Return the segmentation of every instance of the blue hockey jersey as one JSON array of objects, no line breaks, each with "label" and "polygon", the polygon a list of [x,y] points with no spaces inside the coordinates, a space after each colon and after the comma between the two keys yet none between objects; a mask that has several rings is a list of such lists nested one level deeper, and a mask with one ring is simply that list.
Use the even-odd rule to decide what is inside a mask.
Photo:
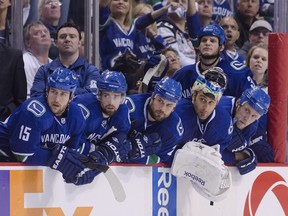
[{"label": "blue hockey jersey", "polygon": [[[235,157],[234,152],[237,148],[237,150],[242,150],[250,146],[251,141],[251,137],[255,134],[258,126],[258,121],[255,121],[243,129],[242,128],[241,133],[245,139],[246,142],[244,142],[238,146],[237,147],[233,146],[231,147],[227,146],[227,147],[223,153],[223,159],[225,163],[231,163],[231,164],[235,163]],[[223,107],[225,109],[230,113],[232,119],[234,115],[236,107],[236,98],[223,96],[220,101],[218,105],[219,107]]]},{"label": "blue hockey jersey", "polygon": [[215,109],[207,119],[205,122],[200,122],[200,121],[196,113],[193,105],[191,99],[182,99],[177,105],[176,110],[175,110],[182,120],[183,125],[184,129],[184,133],[181,140],[181,148],[186,142],[192,141],[199,142],[211,146],[218,144],[220,145],[220,153],[222,153],[224,149],[228,146],[230,141],[232,137],[233,127],[231,118],[230,114],[226,110],[221,107],[217,105]]},{"label": "blue hockey jersey", "polygon": [[111,17],[109,17],[109,18],[104,25],[100,27],[99,36],[100,41],[99,45],[100,45],[99,49],[101,60],[101,70],[111,69],[114,66],[116,58],[123,54],[126,48],[130,48],[133,53],[136,53],[135,43],[136,37],[136,31],[134,23],[130,26],[130,28],[127,32]]},{"label": "blue hockey jersey", "polygon": [[127,107],[125,104],[121,104],[115,114],[107,118],[103,117],[101,106],[99,102],[94,94],[90,93],[91,94],[86,94],[78,96],[73,101],[78,104],[81,108],[84,116],[86,120],[86,127],[85,131],[86,137],[90,142],[96,144],[102,139],[104,135],[108,133],[115,134],[123,132],[123,133],[127,134],[130,129],[130,125],[129,112]]},{"label": "blue hockey jersey", "polygon": [[7,126],[9,137],[10,146],[11,150],[17,158],[23,158],[22,162],[47,166],[47,161],[51,156],[51,150],[48,149],[53,147],[57,144],[64,145],[72,149],[79,149],[85,147],[82,145],[85,138],[83,135],[85,128],[85,120],[80,108],[73,102],[70,103],[65,116],[57,117],[51,112],[44,96],[41,96],[37,98],[31,98],[27,100],[13,112],[9,119],[8,118]]},{"label": "blue hockey jersey", "polygon": [[[126,99],[126,103],[129,108],[130,112],[131,126],[131,130],[130,137],[137,137],[137,135],[141,134],[158,133],[161,138],[162,146],[160,150],[157,154],[160,160],[156,162],[172,163],[172,156],[175,149],[181,138],[184,131],[181,120],[178,115],[173,111],[169,117],[162,121],[158,121],[152,122],[148,120],[148,106],[151,99],[151,94],[137,94],[131,95]],[[149,163],[149,157],[145,157],[134,162],[146,164]]]}]

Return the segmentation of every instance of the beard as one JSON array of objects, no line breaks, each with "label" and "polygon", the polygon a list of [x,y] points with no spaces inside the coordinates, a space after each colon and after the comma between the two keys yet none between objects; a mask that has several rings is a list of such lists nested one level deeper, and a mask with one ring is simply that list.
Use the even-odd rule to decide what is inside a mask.
[{"label": "beard", "polygon": [[111,116],[115,114],[117,110],[116,110],[114,106],[109,105],[105,107],[102,109],[102,111],[103,113],[108,116]]},{"label": "beard", "polygon": [[218,53],[212,54],[211,55],[209,54],[210,55],[200,54],[200,58],[205,60],[209,60],[218,59],[220,55],[219,51]]},{"label": "beard", "polygon": [[150,115],[153,119],[157,121],[161,121],[167,118],[167,116],[163,113],[165,112],[159,111],[156,110],[156,111],[151,108],[151,106],[148,106],[148,111]]}]

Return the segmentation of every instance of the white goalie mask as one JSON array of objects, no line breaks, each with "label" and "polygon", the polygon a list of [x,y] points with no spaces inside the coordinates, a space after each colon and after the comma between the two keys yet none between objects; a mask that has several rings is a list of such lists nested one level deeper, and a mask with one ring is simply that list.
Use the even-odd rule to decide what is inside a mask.
[{"label": "white goalie mask", "polygon": [[204,94],[212,94],[215,98],[215,99],[218,103],[222,96],[227,84],[227,80],[226,76],[221,68],[217,67],[214,67],[204,71],[201,76],[200,74],[194,83],[192,89],[192,93],[194,92],[203,91]]}]

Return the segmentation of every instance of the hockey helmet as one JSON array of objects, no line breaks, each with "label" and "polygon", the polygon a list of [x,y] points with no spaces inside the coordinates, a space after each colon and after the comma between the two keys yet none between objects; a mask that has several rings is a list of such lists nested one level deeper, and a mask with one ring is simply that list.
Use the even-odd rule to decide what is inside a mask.
[{"label": "hockey helmet", "polygon": [[65,68],[58,68],[54,70],[52,74],[49,75],[48,80],[48,86],[54,88],[66,91],[73,93],[76,89],[77,88],[78,80],[76,76],[73,71],[70,70]]},{"label": "hockey helmet", "polygon": [[268,112],[268,110],[270,103],[270,96],[263,90],[259,87],[253,87],[255,88],[250,88],[245,90],[242,94],[240,98],[240,104],[242,105],[247,102],[254,110],[262,116]]},{"label": "hockey helmet", "polygon": [[125,77],[122,72],[119,72],[106,70],[104,71],[103,71],[100,78],[97,82],[97,85],[98,91],[107,91],[119,93],[126,95],[127,87],[127,85]]},{"label": "hockey helmet", "polygon": [[213,67],[209,69],[205,71],[204,71],[201,76],[200,74],[194,83],[192,88],[192,92],[203,91],[205,95],[206,94],[209,93],[215,96],[215,99],[219,102],[222,96],[227,84],[227,80],[226,76],[221,68],[217,67]]},{"label": "hockey helmet", "polygon": [[163,98],[173,102],[176,103],[181,99],[182,93],[182,87],[180,83],[168,77],[164,77],[155,85],[153,95],[155,95],[157,94]]},{"label": "hockey helmet", "polygon": [[218,38],[219,40],[219,44],[220,46],[224,44],[226,40],[226,36],[224,31],[222,27],[220,25],[216,24],[210,24],[201,28],[198,34],[198,42],[200,43],[201,38],[204,36],[214,36]]}]

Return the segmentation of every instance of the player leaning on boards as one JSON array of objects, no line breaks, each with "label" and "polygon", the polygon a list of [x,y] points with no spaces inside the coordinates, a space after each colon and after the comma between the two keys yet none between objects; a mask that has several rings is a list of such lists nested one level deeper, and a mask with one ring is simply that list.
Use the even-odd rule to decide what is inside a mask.
[{"label": "player leaning on boards", "polygon": [[6,124],[0,124],[1,150],[2,154],[8,157],[15,157],[17,161],[29,164],[48,166],[61,172],[64,179],[67,183],[72,183],[76,185],[80,185],[90,183],[99,172],[89,169],[80,162],[78,158],[85,158],[85,156],[77,152],[84,148],[83,135],[85,127],[85,120],[78,105],[71,101],[78,82],[77,78],[73,72],[68,69],[62,68],[57,68],[48,78],[48,84],[46,92],[46,96],[42,95],[38,97],[28,99],[11,114]]},{"label": "player leaning on boards", "polygon": [[153,93],[148,93],[131,95],[127,98],[126,103],[130,110],[131,128],[129,135],[129,139],[139,141],[153,138],[161,138],[162,145],[159,149],[156,143],[143,149],[151,155],[149,156],[138,152],[140,159],[135,158],[134,160],[130,158],[129,162],[147,164],[151,164],[160,162],[171,163],[172,158],[172,154],[183,133],[183,128],[181,120],[178,115],[174,111],[176,106],[181,97],[181,85],[173,79],[166,77],[164,77],[156,84]]},{"label": "player leaning on boards", "polygon": [[101,75],[97,83],[97,92],[96,96],[91,93],[77,96],[74,100],[81,108],[86,120],[86,126],[85,133],[87,140],[91,144],[89,156],[94,162],[107,165],[113,162],[120,162],[129,158],[136,158],[140,157],[139,152],[145,155],[154,153],[154,149],[149,152],[145,151],[145,148],[149,149],[150,147],[155,145],[156,150],[161,143],[158,137],[147,136],[146,139],[138,140],[131,139],[127,140],[127,134],[130,129],[129,109],[124,102],[126,97],[127,85],[124,75],[120,72],[106,70]]},{"label": "player leaning on boards", "polygon": [[[251,88],[244,91],[239,99],[236,99],[232,97],[223,97],[219,105],[225,107],[231,113],[233,120],[234,127],[233,132],[232,139],[229,146],[225,150],[223,153],[223,160],[227,163],[235,164],[239,170],[240,174],[243,175],[250,172],[256,168],[257,162],[257,157],[253,150],[253,144],[251,147],[251,138],[255,133],[257,129],[258,125],[258,119],[262,116],[267,114],[270,103],[270,98],[268,94],[263,90],[259,87],[254,87],[256,88]],[[262,153],[260,149],[261,155],[265,155],[265,157],[270,158],[274,156],[274,152],[270,146],[263,146]],[[264,144],[269,145],[268,142]]]},{"label": "player leaning on boards", "polygon": [[229,170],[224,164],[222,157],[222,153],[229,144],[232,136],[233,126],[230,114],[223,108],[218,105],[227,83],[226,77],[221,68],[213,67],[199,75],[192,88],[192,99],[183,99],[177,106],[176,111],[182,119],[184,129],[184,133],[178,150],[176,150],[171,169],[173,175],[190,180],[194,188],[203,196],[211,201],[219,201],[226,197],[228,191],[231,186],[231,175]]},{"label": "player leaning on boards", "polygon": [[179,145],[181,147],[186,143],[190,141],[195,141],[211,146],[218,144],[220,145],[220,154],[228,146],[232,137],[233,126],[231,117],[227,111],[224,108],[217,106],[222,96],[226,86],[227,80],[225,75],[222,69],[217,67],[212,67],[198,76],[192,88],[192,98],[184,99],[180,101],[175,110],[182,120],[183,126],[185,130]]}]

